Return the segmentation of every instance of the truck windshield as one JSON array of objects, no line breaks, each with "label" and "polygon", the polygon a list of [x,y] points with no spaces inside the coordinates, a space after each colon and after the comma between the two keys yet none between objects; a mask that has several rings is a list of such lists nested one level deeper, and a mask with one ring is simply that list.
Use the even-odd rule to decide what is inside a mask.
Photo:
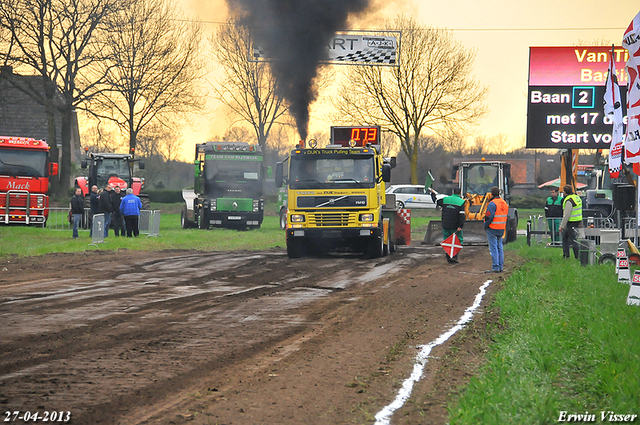
[{"label": "truck windshield", "polygon": [[125,159],[108,158],[104,158],[99,161],[97,165],[97,175],[116,176],[127,180],[130,176],[130,170],[128,161]]},{"label": "truck windshield", "polygon": [[372,156],[367,156],[347,157],[331,155],[325,157],[313,155],[301,155],[291,157],[291,165],[289,185],[292,189],[315,188],[371,188],[375,186],[374,160]]},{"label": "truck windshield", "polygon": [[488,164],[475,164],[462,168],[463,176],[463,184],[462,188],[464,193],[483,195],[490,191],[491,187],[498,186],[497,175],[497,168],[494,167]]},{"label": "truck windshield", "polygon": [[16,176],[46,177],[46,172],[47,151],[34,151],[23,149],[0,149],[0,174],[5,175]]},{"label": "truck windshield", "polygon": [[251,183],[261,179],[261,173],[262,157],[254,157],[256,160],[238,160],[216,159],[206,159],[205,174],[207,181],[212,181],[216,183]]}]

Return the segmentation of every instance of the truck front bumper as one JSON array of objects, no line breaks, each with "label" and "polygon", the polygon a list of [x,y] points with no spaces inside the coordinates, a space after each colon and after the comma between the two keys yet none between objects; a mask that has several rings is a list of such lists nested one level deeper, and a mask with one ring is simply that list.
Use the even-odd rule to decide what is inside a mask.
[{"label": "truck front bumper", "polygon": [[212,227],[232,227],[236,226],[241,227],[259,227],[263,220],[263,211],[255,212],[240,212],[218,211],[209,211],[209,222]]},{"label": "truck front bumper", "polygon": [[326,239],[354,239],[361,238],[380,237],[382,234],[382,230],[377,227],[353,227],[349,228],[290,228],[286,230],[286,238]]}]

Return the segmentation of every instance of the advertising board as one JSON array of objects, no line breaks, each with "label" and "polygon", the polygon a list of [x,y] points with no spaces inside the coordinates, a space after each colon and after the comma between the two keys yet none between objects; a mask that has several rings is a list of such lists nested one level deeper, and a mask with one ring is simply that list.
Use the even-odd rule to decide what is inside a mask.
[{"label": "advertising board", "polygon": [[[606,80],[611,52],[611,46],[574,46],[570,47],[530,47],[528,102],[526,148],[563,149],[608,149],[611,142],[612,124],[609,119],[604,117],[603,102]],[[627,76],[624,70],[628,55],[626,49],[614,46],[613,53],[615,69],[621,89],[622,105],[626,104],[626,92]]]}]

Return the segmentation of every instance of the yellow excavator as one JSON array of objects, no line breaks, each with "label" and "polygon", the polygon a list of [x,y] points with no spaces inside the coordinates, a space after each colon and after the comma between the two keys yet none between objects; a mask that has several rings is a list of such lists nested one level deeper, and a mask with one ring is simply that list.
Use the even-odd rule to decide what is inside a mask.
[{"label": "yellow excavator", "polygon": [[[463,162],[454,166],[452,174],[453,180],[457,177],[462,196],[467,200],[465,204],[465,213],[466,219],[463,230],[464,236],[464,245],[487,245],[487,240],[486,232],[484,228],[484,218],[488,204],[491,199],[491,188],[496,185],[500,190],[500,196],[510,205],[512,183],[510,172],[510,164],[498,161],[483,161],[475,161]],[[439,244],[443,239],[442,224],[441,220],[430,220],[423,244]],[[507,225],[503,238],[505,243],[515,241],[517,236],[518,214],[516,209],[509,207]]]}]

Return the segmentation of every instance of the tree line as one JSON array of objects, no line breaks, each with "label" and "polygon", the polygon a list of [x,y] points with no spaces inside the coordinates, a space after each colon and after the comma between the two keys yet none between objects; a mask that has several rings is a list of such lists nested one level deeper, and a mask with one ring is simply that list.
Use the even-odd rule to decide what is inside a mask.
[{"label": "tree line", "polygon": [[[33,90],[33,96],[47,108],[52,157],[58,158],[57,143],[61,143],[60,181],[54,191],[65,192],[71,176],[71,124],[75,111],[96,120],[98,124],[85,134],[83,143],[104,152],[118,149],[112,123],[126,138],[125,147],[136,156],[153,157],[166,162],[175,161],[179,154],[181,140],[175,137],[176,122],[203,108],[207,94],[200,91],[208,57],[222,68],[222,77],[212,83],[212,95],[224,104],[229,129],[220,139],[235,140],[246,139],[263,147],[269,162],[292,147],[295,139],[291,136],[294,125],[280,88],[285,82],[275,79],[269,62],[254,62],[248,59],[253,47],[250,29],[231,19],[208,38],[209,49],[204,48],[202,24],[184,17],[174,0],[0,0],[0,61],[26,73],[42,77],[42,87]],[[402,30],[399,42],[399,66],[383,67],[364,65],[345,67],[338,71],[324,66],[313,84],[321,91],[333,84],[338,84],[326,121],[334,125],[380,125],[385,135],[385,150],[401,152],[408,158],[411,183],[419,183],[420,152],[427,152],[431,138],[446,151],[468,149],[467,130],[487,113],[483,103],[488,91],[473,78],[474,53],[457,42],[450,31],[422,26],[411,18],[400,16],[387,22],[382,30]],[[475,144],[481,149],[490,150],[505,142],[498,136],[491,139],[477,138]],[[55,113],[62,117],[61,140],[56,140]],[[310,136],[319,139],[328,139],[328,131]]]}]

